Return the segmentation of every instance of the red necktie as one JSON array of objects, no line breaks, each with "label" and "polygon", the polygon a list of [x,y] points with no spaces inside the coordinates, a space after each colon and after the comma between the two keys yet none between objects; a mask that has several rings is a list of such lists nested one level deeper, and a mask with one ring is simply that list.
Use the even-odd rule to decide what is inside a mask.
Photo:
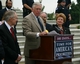
[{"label": "red necktie", "polygon": [[15,40],[15,37],[13,27],[11,27],[10,30],[13,37]]},{"label": "red necktie", "polygon": [[59,31],[62,33],[60,34],[63,34],[63,30]]}]

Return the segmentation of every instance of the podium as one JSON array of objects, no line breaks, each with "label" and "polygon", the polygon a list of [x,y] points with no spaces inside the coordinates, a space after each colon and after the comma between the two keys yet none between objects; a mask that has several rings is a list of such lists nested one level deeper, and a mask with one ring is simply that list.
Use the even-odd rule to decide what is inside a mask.
[{"label": "podium", "polygon": [[31,60],[35,60],[36,62],[36,64],[62,64],[62,63],[67,61],[70,62],[71,62],[71,60],[73,56],[73,35],[69,35],[66,34],[62,35],[50,35],[40,36],[40,47],[38,49],[34,49],[29,51],[30,53],[30,58]]}]

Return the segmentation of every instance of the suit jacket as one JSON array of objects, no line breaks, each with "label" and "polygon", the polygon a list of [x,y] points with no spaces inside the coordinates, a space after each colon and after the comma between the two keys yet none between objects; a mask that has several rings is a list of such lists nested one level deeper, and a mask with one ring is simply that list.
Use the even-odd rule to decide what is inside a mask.
[{"label": "suit jacket", "polygon": [[0,64],[2,64],[1,61],[5,56],[4,48],[3,47],[1,39],[0,41]]},{"label": "suit jacket", "polygon": [[1,22],[4,14],[4,13],[8,10],[5,8],[1,10],[0,11],[0,20]]},{"label": "suit jacket", "polygon": [[[37,33],[43,32],[42,31],[38,23],[38,22],[35,17],[31,12],[30,14],[26,16],[23,20],[23,23],[22,23],[24,35],[26,36],[26,40],[25,44],[24,51],[25,56],[29,57],[29,50],[32,49],[37,49],[40,45],[40,38],[38,37],[37,39]],[[41,22],[44,28],[45,31],[45,27],[42,19],[41,18],[40,16],[40,20],[43,22]]]},{"label": "suit jacket", "polygon": [[50,33],[51,29],[50,31],[51,28],[53,26],[47,23],[46,24],[46,28]]},{"label": "suit jacket", "polygon": [[16,34],[15,37],[15,41],[12,35],[9,30],[5,24],[4,22],[0,27],[0,31],[1,39],[2,40],[5,53],[5,59],[4,64],[16,64],[15,62],[16,58],[17,60],[18,54],[20,54],[20,49],[17,41]]},{"label": "suit jacket", "polygon": [[[51,31],[54,30],[58,33],[60,34],[61,32],[60,33],[60,28],[56,25],[52,25]],[[63,26],[63,34],[71,34],[70,30],[68,30],[70,29]]]}]

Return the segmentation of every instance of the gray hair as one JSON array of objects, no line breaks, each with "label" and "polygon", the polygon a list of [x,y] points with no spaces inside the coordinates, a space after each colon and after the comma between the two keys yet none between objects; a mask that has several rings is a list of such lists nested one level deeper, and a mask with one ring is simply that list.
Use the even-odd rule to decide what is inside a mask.
[{"label": "gray hair", "polygon": [[2,19],[3,20],[7,21],[11,18],[13,18],[16,12],[12,10],[7,10],[9,11],[6,11]]},{"label": "gray hair", "polygon": [[33,9],[35,6],[41,6],[42,8],[42,4],[38,2],[34,2],[32,6]]},{"label": "gray hair", "polygon": [[44,14],[45,13],[47,17],[48,20],[48,16],[46,12],[41,12],[41,14]]},{"label": "gray hair", "polygon": [[47,17],[47,13],[45,12],[41,12],[41,14],[45,13]]}]

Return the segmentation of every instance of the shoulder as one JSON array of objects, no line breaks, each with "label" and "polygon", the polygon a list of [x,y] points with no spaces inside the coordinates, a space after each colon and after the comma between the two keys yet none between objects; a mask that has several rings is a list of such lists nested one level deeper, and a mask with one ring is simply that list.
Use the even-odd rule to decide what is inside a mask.
[{"label": "shoulder", "polygon": [[23,20],[27,21],[28,20],[32,20],[33,16],[31,13],[29,15],[25,16]]},{"label": "shoulder", "polygon": [[6,8],[3,9],[2,10],[1,8],[0,13],[4,13],[6,10]]},{"label": "shoulder", "polygon": [[26,14],[25,18],[29,18],[33,17],[33,14],[31,13],[27,15]]},{"label": "shoulder", "polygon": [[3,28],[3,24],[1,24],[0,27],[0,29]]},{"label": "shoulder", "polygon": [[4,29],[7,28],[7,25],[6,27],[5,23],[4,23],[0,25],[0,29],[6,30]]},{"label": "shoulder", "polygon": [[59,6],[55,9],[57,10],[62,9],[62,6]]},{"label": "shoulder", "polygon": [[47,23],[46,24],[51,26],[51,24]]},{"label": "shoulder", "polygon": [[48,23],[45,24],[50,27],[52,26],[52,25]]},{"label": "shoulder", "polygon": [[53,24],[52,26],[52,30],[53,28],[55,30],[57,26],[58,25]]},{"label": "shoulder", "polygon": [[3,24],[1,25],[0,26],[0,32],[4,30],[4,28]]},{"label": "shoulder", "polygon": [[4,34],[5,30],[3,23],[1,26],[0,24],[0,35]]},{"label": "shoulder", "polygon": [[63,27],[66,34],[71,34],[70,29],[65,27]]},{"label": "shoulder", "polygon": [[0,11],[6,11],[6,8],[2,9]]},{"label": "shoulder", "polygon": [[29,25],[32,23],[33,23],[34,20],[32,16],[31,15],[30,13],[29,15],[25,16],[22,23],[24,26],[24,24]]},{"label": "shoulder", "polygon": [[55,24],[52,25],[53,27],[57,27],[57,25]]}]

